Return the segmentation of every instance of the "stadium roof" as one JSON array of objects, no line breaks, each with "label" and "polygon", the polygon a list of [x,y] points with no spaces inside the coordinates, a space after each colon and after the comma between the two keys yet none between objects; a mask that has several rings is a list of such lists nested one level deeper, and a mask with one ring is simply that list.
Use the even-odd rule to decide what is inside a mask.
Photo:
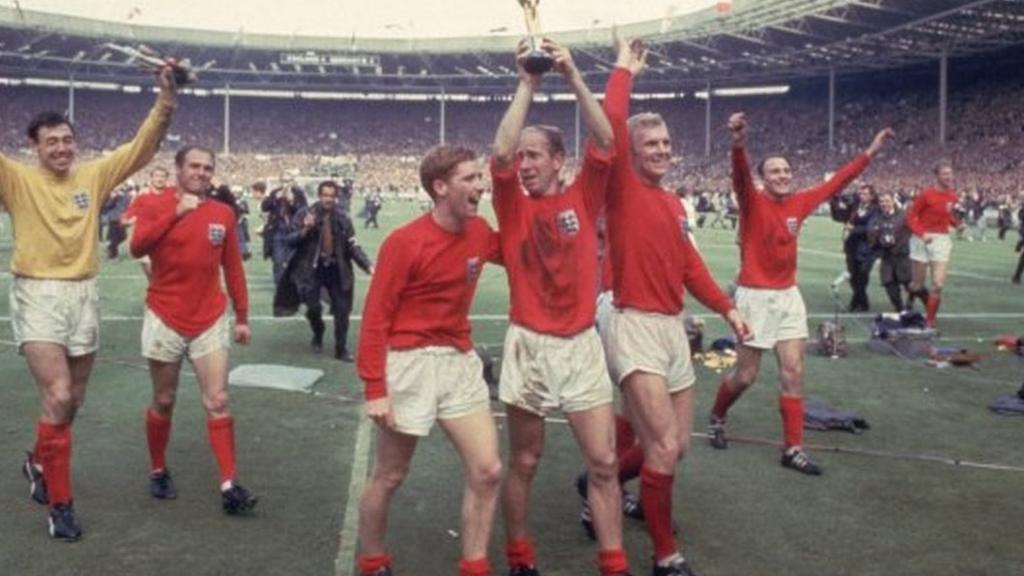
[{"label": "stadium roof", "polygon": [[[273,86],[309,89],[379,91],[507,91],[515,80],[511,54],[517,39],[514,35],[402,40],[376,38],[255,35],[121,24],[0,7],[0,76],[36,76],[95,81],[142,81],[144,75],[129,59],[103,46],[108,42],[132,45],[143,43],[162,52],[190,58],[204,86],[262,87]],[[1024,44],[1024,2],[1017,0],[778,0],[774,1],[734,0],[724,13],[715,8],[621,27],[624,36],[645,36],[652,48],[649,71],[641,77],[640,88],[652,90],[711,84],[737,85],[822,76],[834,69],[838,74],[890,69],[935,60],[943,54],[957,58]],[[557,34],[558,40],[573,47],[575,60],[586,77],[602,79],[613,63],[607,30],[588,29]]]}]

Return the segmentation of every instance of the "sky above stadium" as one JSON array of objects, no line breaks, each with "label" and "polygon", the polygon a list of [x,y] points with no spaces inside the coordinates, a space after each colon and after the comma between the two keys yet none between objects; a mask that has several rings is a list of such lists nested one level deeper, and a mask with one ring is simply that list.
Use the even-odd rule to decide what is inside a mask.
[{"label": "sky above stadium", "polygon": [[[373,37],[415,37],[420,38],[498,34],[518,34],[525,31],[523,13],[516,0],[279,0],[0,0],[0,4],[23,9],[142,24],[255,33]],[[543,29],[550,32],[598,27],[671,17],[715,5],[715,0],[542,0],[539,9]]]}]

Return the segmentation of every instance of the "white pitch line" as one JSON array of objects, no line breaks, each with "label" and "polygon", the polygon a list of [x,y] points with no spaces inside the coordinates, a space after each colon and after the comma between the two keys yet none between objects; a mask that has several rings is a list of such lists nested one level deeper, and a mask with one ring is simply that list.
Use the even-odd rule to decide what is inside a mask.
[{"label": "white pitch line", "polygon": [[359,516],[359,503],[366,480],[369,460],[370,432],[370,419],[362,416],[358,427],[348,494],[341,531],[339,532],[338,551],[335,561],[334,576],[353,576],[354,572]]},{"label": "white pitch line", "polygon": [[[976,313],[957,313],[941,314],[942,318],[953,319],[1024,319],[1024,312],[978,312]],[[268,322],[307,322],[304,316],[278,317],[261,315],[263,316],[249,316],[249,321]],[[101,321],[108,322],[134,322],[143,320],[142,315],[101,315]],[[506,321],[509,317],[505,314],[470,314],[469,319],[473,321]],[[873,313],[865,313],[861,314],[840,314],[840,320],[857,318],[864,319],[873,319],[878,315]],[[830,319],[834,317],[834,313],[808,313],[808,319]],[[714,320],[720,318],[713,314],[696,314],[692,317]],[[350,320],[358,321],[362,320],[362,315],[351,315]],[[0,322],[8,322],[12,319],[8,316],[0,316]]]}]

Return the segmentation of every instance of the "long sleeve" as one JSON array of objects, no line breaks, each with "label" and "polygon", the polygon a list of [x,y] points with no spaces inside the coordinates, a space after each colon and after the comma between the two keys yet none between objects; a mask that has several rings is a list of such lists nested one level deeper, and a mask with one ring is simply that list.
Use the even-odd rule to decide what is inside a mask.
[{"label": "long sleeve", "polygon": [[[604,110],[613,130],[615,155],[612,163],[614,172],[621,174],[630,169],[631,156],[629,132],[627,123],[629,113],[630,95],[633,77],[629,71],[620,67],[616,67],[609,76],[604,101]],[[607,188],[607,204],[612,209],[621,195],[625,193],[624,188],[613,181]]]},{"label": "long sleeve", "polygon": [[732,300],[722,291],[706,266],[700,254],[690,242],[685,242],[684,247],[687,264],[684,270],[684,284],[687,290],[703,304],[720,315],[724,315],[733,307]]},{"label": "long sleeve", "polygon": [[736,195],[741,217],[741,223],[743,220],[743,216],[749,212],[755,190],[746,149],[742,147],[733,146],[731,151],[732,165],[732,174],[731,174],[733,189]]},{"label": "long sleeve", "polygon": [[615,149],[601,150],[592,141],[588,141],[584,158],[583,166],[577,178],[582,179],[583,200],[588,212],[588,216],[591,222],[595,222],[604,213],[608,184],[615,152]]},{"label": "long sleeve", "polygon": [[360,331],[357,369],[360,377],[365,383],[365,399],[370,400],[387,397],[386,378],[386,361],[389,337],[393,319],[409,277],[415,257],[408,248],[400,246],[394,241],[394,237],[390,237],[382,244],[378,258],[379,265],[371,281],[364,306],[362,326]]},{"label": "long sleeve", "polygon": [[246,277],[237,239],[237,224],[233,221],[228,222],[222,256],[222,263],[227,291],[232,303],[236,318],[236,324],[248,324],[248,314],[249,308]]},{"label": "long sleeve", "polygon": [[85,165],[82,170],[95,170],[99,176],[100,188],[97,192],[104,198],[119,184],[149,163],[158,150],[170,124],[176,105],[174,99],[161,93],[157,98],[149,114],[140,127],[132,140],[122,145],[105,157]]},{"label": "long sleeve", "polygon": [[174,204],[161,196],[153,195],[136,200],[137,206],[135,227],[130,243],[130,249],[132,256],[138,258],[149,254],[155,246],[171,229],[178,220]]},{"label": "long sleeve", "polygon": [[822,184],[804,193],[799,194],[798,198],[801,203],[800,218],[804,218],[811,213],[820,205],[828,199],[842,191],[851,182],[866,169],[870,162],[870,157],[866,154],[862,153],[842,167],[828,180]]},{"label": "long sleeve", "polygon": [[925,203],[925,193],[921,192],[912,202],[906,218],[906,225],[913,235],[921,238],[924,234],[924,228],[921,220],[921,216]]}]

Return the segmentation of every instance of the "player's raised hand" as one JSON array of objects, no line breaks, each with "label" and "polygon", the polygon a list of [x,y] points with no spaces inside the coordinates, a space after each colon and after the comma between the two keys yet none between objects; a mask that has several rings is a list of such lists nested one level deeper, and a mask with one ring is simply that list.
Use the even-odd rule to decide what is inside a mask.
[{"label": "player's raised hand", "polygon": [[544,38],[541,45],[541,49],[548,53],[552,57],[554,64],[554,70],[566,77],[570,78],[578,72],[570,51],[567,48],[548,38]]},{"label": "player's raised hand", "polygon": [[176,208],[176,216],[181,217],[197,208],[199,204],[199,198],[197,195],[188,193],[182,193],[178,200]]},{"label": "player's raised hand", "polygon": [[365,405],[365,411],[368,417],[381,427],[393,428],[395,424],[393,409],[389,397],[385,397],[367,401]]},{"label": "player's raised hand", "polygon": [[525,63],[531,50],[530,41],[526,38],[522,38],[517,46],[516,59],[516,64],[517,72],[520,82],[525,82],[535,88],[540,84],[541,75],[537,74],[531,74],[525,70]]},{"label": "player's raised hand", "polygon": [[884,145],[895,137],[895,131],[891,128],[887,127],[877,133],[869,146],[865,152],[869,157],[874,157],[881,148]]},{"label": "player's raised hand", "polygon": [[177,83],[174,76],[174,67],[177,63],[172,59],[167,59],[167,63],[156,71],[157,81],[162,93],[173,95],[177,93]]},{"label": "player's raised hand", "polygon": [[642,39],[636,38],[627,40],[620,35],[616,26],[612,27],[613,48],[616,53],[616,66],[625,68],[631,72],[634,76],[638,74],[645,68],[648,50]]},{"label": "player's raised hand", "polygon": [[744,112],[738,112],[730,115],[728,122],[728,126],[733,144],[736,145],[741,146],[746,144],[747,132],[747,124]]}]

